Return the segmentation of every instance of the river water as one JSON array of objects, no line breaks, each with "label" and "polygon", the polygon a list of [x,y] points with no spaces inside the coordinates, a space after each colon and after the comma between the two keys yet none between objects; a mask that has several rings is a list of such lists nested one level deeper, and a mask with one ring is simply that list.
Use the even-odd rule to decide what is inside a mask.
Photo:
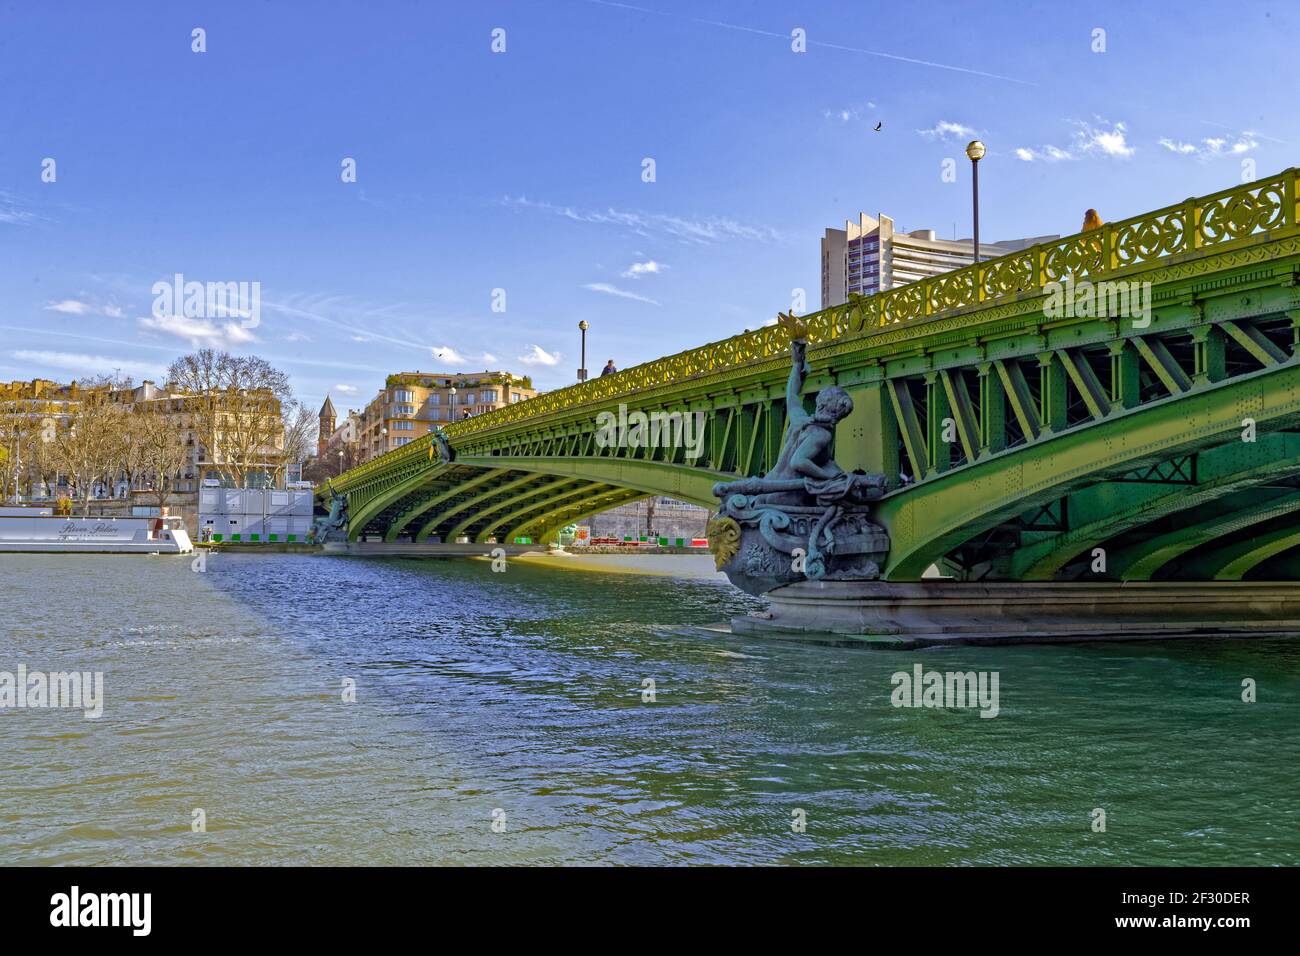
[{"label": "river water", "polygon": [[[683,577],[561,569],[514,560],[499,574],[485,561],[220,554],[197,574],[187,557],[0,555],[0,671],[102,671],[105,701],[99,720],[70,709],[0,709],[0,864],[179,864],[808,863],[845,864],[1296,864],[1300,855],[1300,643],[1268,640],[878,651],[733,636],[707,628],[760,604],[677,558]],[[998,674],[999,714],[983,719],[979,710],[894,707],[894,673],[923,669]],[[1255,681],[1257,702],[1241,700],[1246,678]]]}]

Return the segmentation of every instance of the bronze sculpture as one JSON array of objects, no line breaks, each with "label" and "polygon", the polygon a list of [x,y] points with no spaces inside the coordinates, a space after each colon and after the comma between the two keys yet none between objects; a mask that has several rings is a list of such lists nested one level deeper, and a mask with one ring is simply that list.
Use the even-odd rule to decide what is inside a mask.
[{"label": "bronze sculpture", "polygon": [[806,330],[796,317],[781,315],[782,324],[791,330],[792,367],[786,390],[787,429],[777,463],[767,475],[716,484],[713,491],[722,501],[717,516],[710,524],[709,537],[716,564],[740,588],[755,595],[800,580],[872,580],[879,577],[880,565],[888,551],[889,541],[884,529],[870,521],[868,503],[879,499],[885,492],[885,476],[845,471],[832,456],[836,424],[852,411],[852,401],[845,389],[832,385],[818,392],[812,414],[804,409],[801,392],[808,373]]},{"label": "bronze sculpture", "polygon": [[313,523],[311,536],[314,541],[319,544],[329,540],[336,540],[345,529],[347,524],[347,500],[345,496],[335,491],[331,483],[327,481],[327,489],[331,495],[328,515],[316,517]]}]

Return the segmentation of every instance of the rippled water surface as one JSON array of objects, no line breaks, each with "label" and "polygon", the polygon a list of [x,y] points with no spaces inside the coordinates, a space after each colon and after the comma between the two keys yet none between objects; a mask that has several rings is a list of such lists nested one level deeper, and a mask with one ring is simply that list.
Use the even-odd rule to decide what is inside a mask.
[{"label": "rippled water surface", "polygon": [[[220,555],[195,574],[187,557],[0,555],[0,670],[102,670],[107,704],[99,721],[68,710],[0,709],[0,863],[855,863],[1295,864],[1300,861],[1300,643],[1274,640],[876,651],[737,637],[704,629],[759,604],[716,580],[564,570],[514,561],[499,575],[485,561]],[[918,663],[927,670],[998,671],[1001,714],[892,707],[892,675]],[[1244,678],[1257,682],[1258,703],[1241,702]],[[1106,811],[1106,832],[1091,831],[1094,807]],[[343,702],[344,679],[356,681],[356,703]],[[191,830],[196,808],[206,813],[206,833]],[[806,833],[791,831],[795,810],[806,813]],[[642,702],[646,680],[654,680],[655,702]]]}]

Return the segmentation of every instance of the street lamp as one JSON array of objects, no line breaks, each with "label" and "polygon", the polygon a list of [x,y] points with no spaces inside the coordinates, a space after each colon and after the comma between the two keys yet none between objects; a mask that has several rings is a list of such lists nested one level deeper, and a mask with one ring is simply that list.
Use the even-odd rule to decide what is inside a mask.
[{"label": "street lamp", "polygon": [[344,468],[343,469],[344,450],[340,449],[337,453],[339,460],[339,469],[338,473],[340,476],[343,472]]},{"label": "street lamp", "polygon": [[578,371],[578,378],[581,383],[587,380],[587,371],[585,363],[585,337],[590,324],[585,320],[581,320],[578,324],[581,335],[581,358],[580,367]]},{"label": "street lamp", "polygon": [[978,173],[978,161],[985,155],[986,151],[984,144],[977,139],[969,143],[966,148],[966,153],[972,164],[973,227],[974,234],[973,241],[973,262],[980,263],[979,226]]}]

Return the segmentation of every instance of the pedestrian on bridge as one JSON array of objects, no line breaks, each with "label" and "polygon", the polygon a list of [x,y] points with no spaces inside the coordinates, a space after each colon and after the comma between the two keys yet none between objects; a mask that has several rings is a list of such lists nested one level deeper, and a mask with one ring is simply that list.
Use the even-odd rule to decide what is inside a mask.
[{"label": "pedestrian on bridge", "polygon": [[1089,231],[1095,229],[1101,228],[1104,224],[1096,210],[1091,208],[1086,210],[1082,227],[1080,231]]},{"label": "pedestrian on bridge", "polygon": [[602,369],[601,376],[614,373],[617,371],[613,360],[612,358],[607,361],[606,366]]}]

